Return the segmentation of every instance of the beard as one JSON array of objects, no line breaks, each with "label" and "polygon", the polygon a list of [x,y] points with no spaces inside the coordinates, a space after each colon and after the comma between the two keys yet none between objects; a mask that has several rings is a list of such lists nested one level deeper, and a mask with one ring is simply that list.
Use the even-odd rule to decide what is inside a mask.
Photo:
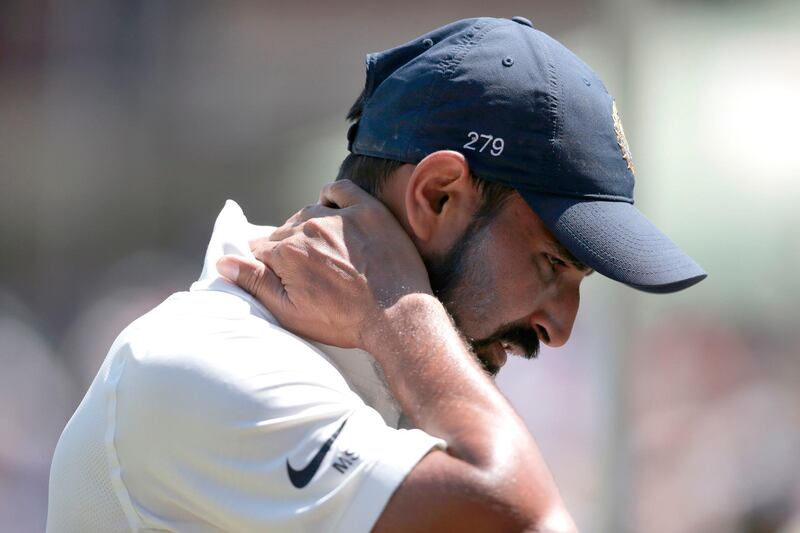
[{"label": "beard", "polygon": [[469,330],[477,325],[491,323],[491,317],[499,311],[496,296],[496,277],[489,266],[487,255],[487,245],[491,235],[490,231],[491,217],[480,216],[475,218],[453,247],[442,256],[424,259],[434,295],[442,302],[474,353],[479,354],[494,343],[513,346],[515,353],[528,359],[537,357],[540,347],[538,335],[532,326],[515,323],[503,323],[487,336],[475,338]]}]

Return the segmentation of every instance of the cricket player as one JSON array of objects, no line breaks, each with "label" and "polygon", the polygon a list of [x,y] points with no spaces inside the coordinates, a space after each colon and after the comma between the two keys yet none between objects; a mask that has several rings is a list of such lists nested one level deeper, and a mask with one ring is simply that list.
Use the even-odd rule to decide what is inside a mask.
[{"label": "cricket player", "polygon": [[594,72],[572,53],[522,18],[479,18],[454,22],[395,48],[368,56],[365,90],[350,112],[349,154],[339,170],[339,180],[322,191],[319,204],[304,208],[278,229],[251,225],[235,203],[228,201],[216,221],[200,279],[127,327],[115,341],[97,376],[59,440],[51,468],[48,526],[49,532],[208,531],[514,531],[553,532],[576,530],[531,434],[490,379],[511,355],[535,357],[541,343],[556,347],[568,341],[578,308],[581,281],[594,271],[640,290],[665,294],[702,281],[706,274],[633,206],[634,166],[615,104]]}]

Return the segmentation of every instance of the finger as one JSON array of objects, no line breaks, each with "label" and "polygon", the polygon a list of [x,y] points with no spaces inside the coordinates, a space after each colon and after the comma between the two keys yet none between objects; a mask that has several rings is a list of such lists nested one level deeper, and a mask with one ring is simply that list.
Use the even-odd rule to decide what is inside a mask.
[{"label": "finger", "polygon": [[350,180],[343,179],[325,185],[321,191],[319,201],[320,204],[331,207],[346,208],[353,205],[377,200]]},{"label": "finger", "polygon": [[320,218],[328,216],[336,216],[338,214],[336,209],[319,204],[313,204],[303,208],[287,220],[283,225],[279,227],[270,235],[269,240],[276,241],[282,240],[299,232],[298,227],[305,222],[313,218]]},{"label": "finger", "polygon": [[249,241],[250,248],[256,260],[269,265],[269,257],[273,250],[278,245],[278,241],[273,241],[271,235],[269,236],[256,238]]},{"label": "finger", "polygon": [[219,259],[216,265],[218,272],[223,276],[254,296],[269,309],[275,309],[285,304],[288,300],[284,287],[280,279],[270,268],[260,261],[239,256],[228,255]]},{"label": "finger", "polygon": [[311,218],[316,218],[336,214],[336,209],[331,207],[317,203],[315,204],[311,204],[304,207],[291,216],[284,225],[291,223],[294,224],[301,223]]}]

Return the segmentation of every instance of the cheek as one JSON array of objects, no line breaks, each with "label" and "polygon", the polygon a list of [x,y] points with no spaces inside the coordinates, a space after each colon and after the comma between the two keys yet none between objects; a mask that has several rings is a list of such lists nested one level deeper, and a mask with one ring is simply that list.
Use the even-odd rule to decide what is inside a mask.
[{"label": "cheek", "polygon": [[505,282],[508,271],[505,265],[497,259],[491,246],[474,249],[465,260],[455,290],[452,294],[454,306],[451,310],[465,334],[474,337],[488,336],[507,315],[507,310],[514,287]]},{"label": "cheek", "polygon": [[492,259],[486,263],[491,264],[494,298],[495,305],[504,313],[514,318],[529,314],[544,292],[542,273],[538,271],[539,266],[528,255],[512,254],[506,254],[503,258],[497,252]]},{"label": "cheek", "polygon": [[523,309],[529,312],[543,290],[536,268],[528,262],[516,261],[515,263],[507,262],[500,266],[497,277],[498,283],[498,293],[502,295],[505,305],[509,308],[515,310]]}]

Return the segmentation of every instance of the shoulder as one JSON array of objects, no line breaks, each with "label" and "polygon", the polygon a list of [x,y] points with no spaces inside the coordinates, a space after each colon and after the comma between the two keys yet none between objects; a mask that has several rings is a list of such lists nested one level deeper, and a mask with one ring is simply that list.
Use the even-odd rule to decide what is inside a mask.
[{"label": "shoulder", "polygon": [[211,296],[206,293],[179,293],[130,326],[115,342],[110,357],[116,358],[121,368],[116,385],[119,415],[139,419],[149,427],[162,424],[172,427],[195,423],[203,427],[212,422],[224,425],[291,416],[300,410],[337,408],[348,409],[362,403],[339,372],[316,347],[276,325],[250,313],[248,304],[230,295]]},{"label": "shoulder", "polygon": [[296,371],[316,378],[334,381],[347,389],[346,383],[339,372],[316,346],[255,313],[250,303],[231,294],[212,291],[177,293],[123,331],[111,351],[124,351],[133,364],[155,372],[174,368],[192,375],[194,370],[201,370],[203,379],[217,378],[228,380],[246,379],[252,375],[279,374],[285,378],[291,373]]}]

